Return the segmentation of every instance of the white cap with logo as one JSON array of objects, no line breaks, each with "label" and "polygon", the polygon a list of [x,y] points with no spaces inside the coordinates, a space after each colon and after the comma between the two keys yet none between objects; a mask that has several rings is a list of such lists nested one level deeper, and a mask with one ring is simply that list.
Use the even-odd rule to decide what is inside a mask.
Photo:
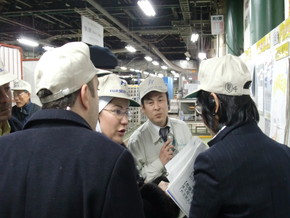
[{"label": "white cap with logo", "polygon": [[10,89],[15,90],[24,90],[30,93],[31,93],[31,85],[27,82],[23,80],[14,80],[13,83],[13,87]]},{"label": "white cap with logo", "polygon": [[126,81],[121,79],[115,74],[110,74],[99,78],[99,90],[98,94],[101,100],[102,97],[112,97],[128,99],[130,102],[130,106],[134,107],[138,107],[141,105],[131,98],[129,94],[129,90],[128,85]]},{"label": "white cap with logo", "polygon": [[168,90],[166,85],[162,78],[158,77],[155,77],[149,76],[141,83],[139,87],[140,93],[140,99],[141,99],[147,94],[152,91],[158,91],[156,92],[166,93]]},{"label": "white cap with logo", "polygon": [[250,95],[250,90],[249,88],[251,80],[251,75],[247,67],[243,61],[239,57],[229,54],[222,57],[208,59],[201,62],[200,67],[198,74],[198,83],[199,81],[198,89],[184,97],[189,98],[197,97],[198,92],[202,90],[215,93],[233,96]]},{"label": "white cap with logo", "polygon": [[90,53],[88,45],[82,42],[70,42],[60,47],[50,50],[43,54],[37,64],[34,72],[36,87],[36,94],[42,89],[48,89],[53,94],[39,100],[43,103],[47,103],[52,101],[57,100],[74,92],[81,88],[81,86],[89,82],[96,75],[104,73],[104,70],[100,70],[94,67],[94,66],[90,59]]},{"label": "white cap with logo", "polygon": [[16,76],[9,72],[4,68],[4,65],[1,59],[0,61],[0,86],[1,86],[14,80],[15,78],[16,80]]}]

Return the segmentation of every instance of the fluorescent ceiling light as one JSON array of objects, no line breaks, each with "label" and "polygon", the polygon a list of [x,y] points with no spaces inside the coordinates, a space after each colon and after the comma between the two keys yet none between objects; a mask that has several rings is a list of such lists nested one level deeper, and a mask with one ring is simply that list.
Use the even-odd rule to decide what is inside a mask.
[{"label": "fluorescent ceiling light", "polygon": [[198,40],[199,36],[199,34],[195,33],[193,33],[191,37],[191,41],[194,42],[196,42]]},{"label": "fluorescent ceiling light", "polygon": [[127,70],[127,67],[123,66],[119,68],[122,70]]},{"label": "fluorescent ceiling light", "polygon": [[29,45],[27,46],[35,47],[39,46],[39,43],[35,41],[28,39],[24,38],[20,38],[16,40],[22,44]]},{"label": "fluorescent ceiling light", "polygon": [[206,53],[202,52],[199,52],[198,54],[198,58],[202,60],[206,59]]},{"label": "fluorescent ceiling light", "polygon": [[42,48],[47,51],[51,50],[55,47],[49,46],[43,46]]},{"label": "fluorescent ceiling light", "polygon": [[133,46],[129,45],[128,44],[125,48],[130,52],[132,53],[136,52],[136,50]]},{"label": "fluorescent ceiling light", "polygon": [[153,61],[152,64],[156,66],[160,65],[159,64],[157,61]]},{"label": "fluorescent ceiling light", "polygon": [[156,14],[156,13],[153,7],[149,1],[147,0],[139,0],[137,3],[141,9],[142,9],[145,14],[145,15],[150,16],[155,16]]},{"label": "fluorescent ceiling light", "polygon": [[168,67],[164,65],[160,67],[164,70],[167,70],[168,68]]},{"label": "fluorescent ceiling light", "polygon": [[144,59],[149,62],[151,62],[153,59],[149,56],[145,56]]}]

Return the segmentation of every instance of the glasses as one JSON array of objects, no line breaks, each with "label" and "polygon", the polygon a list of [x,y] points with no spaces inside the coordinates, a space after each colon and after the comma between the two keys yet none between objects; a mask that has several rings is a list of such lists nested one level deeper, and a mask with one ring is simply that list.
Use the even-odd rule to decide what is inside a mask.
[{"label": "glasses", "polygon": [[199,115],[203,114],[202,113],[202,106],[200,104],[196,104],[195,109],[196,113]]},{"label": "glasses", "polygon": [[112,110],[108,109],[102,109],[109,112],[110,112],[116,116],[117,118],[121,120],[125,115],[129,121],[132,119],[132,113],[131,111],[116,109]]},{"label": "glasses", "polygon": [[24,91],[20,91],[22,92],[13,92],[13,97],[16,98],[21,96],[25,93],[27,92]]}]

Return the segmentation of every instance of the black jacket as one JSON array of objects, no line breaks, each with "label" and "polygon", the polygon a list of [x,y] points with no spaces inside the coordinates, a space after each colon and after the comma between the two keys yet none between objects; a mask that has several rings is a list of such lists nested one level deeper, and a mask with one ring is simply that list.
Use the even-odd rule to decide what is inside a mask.
[{"label": "black jacket", "polygon": [[101,134],[91,130],[83,118],[71,111],[59,110],[42,110],[35,113],[25,125],[24,130],[9,134],[0,138],[0,217],[11,218],[109,218],[143,218],[143,209],[140,194],[137,187],[134,161],[129,151],[108,139]]},{"label": "black jacket", "polygon": [[284,145],[278,143],[266,136],[259,128],[255,122],[232,127],[227,127],[218,134],[213,140],[208,143],[211,147],[197,157],[194,167],[194,173],[195,183],[190,213],[190,218],[234,218],[290,218],[290,148]]}]

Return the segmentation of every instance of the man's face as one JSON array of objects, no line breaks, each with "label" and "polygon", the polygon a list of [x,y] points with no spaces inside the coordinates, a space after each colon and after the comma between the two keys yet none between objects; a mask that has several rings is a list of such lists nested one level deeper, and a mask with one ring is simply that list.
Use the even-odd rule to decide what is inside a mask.
[{"label": "man's face", "polygon": [[17,107],[22,107],[29,103],[30,99],[30,93],[24,90],[14,90],[13,92],[13,96]]},{"label": "man's face", "polygon": [[154,91],[148,93],[144,98],[142,109],[145,114],[152,123],[158,126],[163,127],[167,124],[168,109],[168,105],[166,93],[162,93]]},{"label": "man's face", "polygon": [[11,92],[9,83],[7,83],[0,86],[0,122],[8,120],[11,116],[11,112],[12,102]]}]

